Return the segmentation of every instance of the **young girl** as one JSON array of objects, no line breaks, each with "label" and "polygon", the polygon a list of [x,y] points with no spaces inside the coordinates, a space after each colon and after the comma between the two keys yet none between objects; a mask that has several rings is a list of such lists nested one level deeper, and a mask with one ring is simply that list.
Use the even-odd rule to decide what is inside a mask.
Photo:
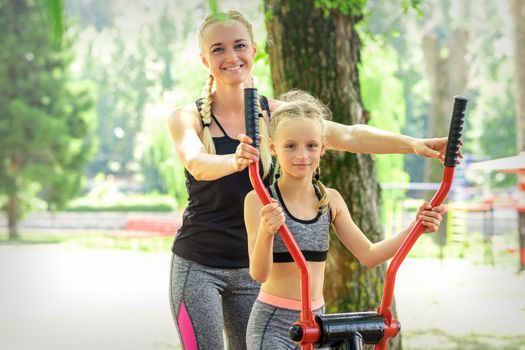
[{"label": "young girl", "polygon": [[[415,222],[400,234],[377,243],[371,243],[353,221],[343,198],[336,190],[324,187],[319,178],[319,162],[327,147],[323,119],[329,115],[328,109],[312,96],[302,92],[295,91],[281,99],[290,100],[276,109],[273,113],[270,125],[270,147],[272,155],[277,158],[280,168],[278,180],[268,188],[274,202],[263,206],[253,190],[245,198],[244,212],[248,238],[251,276],[262,284],[258,298],[253,307],[247,328],[247,345],[249,350],[272,349],[296,349],[300,348],[288,337],[288,328],[299,319],[300,307],[300,272],[277,231],[284,222],[288,226],[308,262],[311,280],[312,307],[315,313],[322,313],[324,305],[322,292],[323,288],[325,264],[327,255],[329,226],[333,225],[334,231],[343,244],[367,267],[374,267],[392,257],[400,246]],[[444,206],[429,209],[426,202],[419,209],[417,216],[426,227],[425,232],[435,232],[439,227]]]},{"label": "young girl", "polygon": [[[200,56],[203,64],[209,71],[209,78],[205,88],[203,98],[176,109],[169,118],[169,127],[177,155],[184,165],[189,202],[183,216],[183,221],[174,242],[170,281],[170,299],[172,313],[184,350],[223,350],[223,331],[225,331],[229,350],[246,349],[245,334],[249,313],[259,291],[259,285],[250,278],[248,267],[249,263],[246,233],[243,216],[244,197],[251,189],[247,168],[248,164],[259,159],[259,152],[249,144],[250,139],[244,134],[244,107],[243,88],[252,86],[251,70],[256,51],[251,24],[237,11],[206,16],[199,30]],[[446,138],[434,139],[416,139],[383,131],[364,125],[348,126],[326,121],[328,143],[338,150],[367,153],[416,153],[425,157],[443,158],[446,147]],[[261,97],[261,134],[263,135],[271,113],[281,102]],[[265,174],[270,172],[270,154],[264,146],[265,136],[261,145],[261,159]],[[271,179],[266,177],[267,185]]]}]

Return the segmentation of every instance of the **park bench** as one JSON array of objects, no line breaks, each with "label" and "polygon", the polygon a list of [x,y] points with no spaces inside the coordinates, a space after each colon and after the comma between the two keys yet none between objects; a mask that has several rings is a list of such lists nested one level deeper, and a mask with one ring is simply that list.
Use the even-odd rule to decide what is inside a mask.
[{"label": "park bench", "polygon": [[136,217],[131,217],[127,218],[122,231],[118,232],[116,236],[123,237],[148,237],[171,236],[175,236],[177,231],[181,224],[180,218],[175,218],[142,217],[138,216]]}]

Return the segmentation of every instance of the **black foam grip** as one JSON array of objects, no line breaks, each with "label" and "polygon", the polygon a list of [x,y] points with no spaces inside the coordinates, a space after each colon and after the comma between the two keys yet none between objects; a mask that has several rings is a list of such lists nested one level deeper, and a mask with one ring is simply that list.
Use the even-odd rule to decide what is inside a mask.
[{"label": "black foam grip", "polygon": [[258,114],[257,100],[258,96],[256,88],[244,88],[244,102],[245,124],[246,133],[253,141],[253,146],[258,149],[259,147],[259,135]]},{"label": "black foam grip", "polygon": [[468,99],[462,96],[455,96],[454,104],[451,121],[448,138],[448,142],[446,150],[444,165],[448,167],[455,167],[457,164],[458,152],[459,150],[461,137],[462,137],[466,106],[468,101]]},{"label": "black foam grip", "polygon": [[[375,312],[370,311],[368,312],[360,312],[316,315],[316,322],[320,325],[321,331],[321,338],[318,343],[323,347],[332,347],[345,340],[349,341],[354,338],[352,342],[359,342],[367,344],[377,344],[384,338],[385,322],[382,316]],[[353,334],[358,334],[360,337],[354,337]],[[356,349],[352,347],[349,349]]]}]

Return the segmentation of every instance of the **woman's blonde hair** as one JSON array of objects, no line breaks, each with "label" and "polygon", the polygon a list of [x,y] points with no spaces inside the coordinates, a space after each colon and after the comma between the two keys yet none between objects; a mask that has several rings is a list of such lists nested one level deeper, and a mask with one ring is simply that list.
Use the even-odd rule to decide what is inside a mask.
[{"label": "woman's blonde hair", "polygon": [[[324,143],[326,143],[325,138],[325,130],[324,121],[331,119],[331,112],[327,106],[323,104],[320,100],[305,91],[297,90],[292,90],[282,94],[279,99],[284,102],[273,112],[270,124],[270,136],[274,137],[279,125],[283,120],[305,118],[315,120],[319,122]],[[322,183],[319,178],[319,174],[313,173],[312,180],[319,190],[320,194],[320,198],[318,204],[318,211],[325,212],[328,208],[329,202],[325,186]]]},{"label": "woman's blonde hair", "polygon": [[[202,99],[203,103],[200,112],[201,119],[203,127],[202,132],[202,141],[208,153],[215,154],[216,152],[210,130],[212,110],[214,86],[214,77],[210,74],[204,89]],[[248,32],[251,42],[254,43],[253,29],[251,24],[239,11],[229,11],[224,13],[214,13],[207,16],[201,24],[199,28],[199,43],[202,52],[202,44],[205,29],[211,24],[220,22],[237,21],[244,25]],[[267,126],[262,114],[262,109],[258,98],[257,102],[259,113],[259,133],[261,137],[260,148],[259,152],[263,170],[263,176],[265,177],[269,174],[271,165],[271,156],[268,143],[269,136]],[[253,86],[253,78],[252,83]]]}]

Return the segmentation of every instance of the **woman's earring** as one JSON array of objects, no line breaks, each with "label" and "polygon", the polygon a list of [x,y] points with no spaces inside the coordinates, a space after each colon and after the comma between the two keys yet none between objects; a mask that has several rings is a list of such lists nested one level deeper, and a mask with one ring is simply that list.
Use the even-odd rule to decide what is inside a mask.
[{"label": "woman's earring", "polygon": [[315,171],[314,178],[317,181],[319,181],[320,177],[320,169],[318,166]]},{"label": "woman's earring", "polygon": [[281,173],[281,168],[279,164],[278,164],[276,173],[275,174],[275,178],[277,181],[280,177]]}]

